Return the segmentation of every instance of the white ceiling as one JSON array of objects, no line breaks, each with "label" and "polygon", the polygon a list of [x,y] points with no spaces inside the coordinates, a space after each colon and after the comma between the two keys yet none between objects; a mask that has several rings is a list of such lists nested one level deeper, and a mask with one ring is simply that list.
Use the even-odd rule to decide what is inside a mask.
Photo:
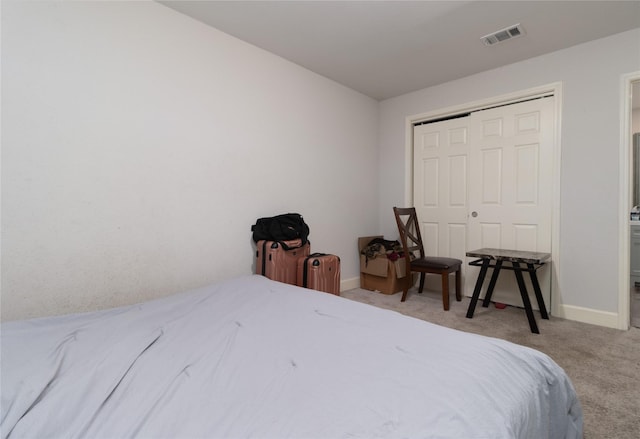
[{"label": "white ceiling", "polygon": [[[200,1],[159,1],[164,5],[275,54],[378,100],[389,98],[631,29],[640,27],[640,1],[486,1],[482,0],[468,1]],[[518,23],[522,25],[526,35],[489,47],[482,44],[480,37]]]}]

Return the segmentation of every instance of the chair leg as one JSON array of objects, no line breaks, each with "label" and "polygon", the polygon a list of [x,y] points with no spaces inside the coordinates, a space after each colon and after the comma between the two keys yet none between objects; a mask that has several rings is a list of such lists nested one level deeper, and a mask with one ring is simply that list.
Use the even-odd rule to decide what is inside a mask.
[{"label": "chair leg", "polygon": [[421,272],[420,275],[419,291],[417,292],[420,294],[422,294],[424,286],[425,280],[425,276],[426,276],[425,272]]},{"label": "chair leg", "polygon": [[456,292],[456,298],[457,302],[462,300],[461,293],[461,269],[459,268],[455,273],[455,278],[456,286],[455,284]]},{"label": "chair leg", "polygon": [[403,294],[401,300],[401,302],[405,302],[405,301],[407,297],[409,287],[408,286],[403,289]]},{"label": "chair leg", "polygon": [[442,286],[443,306],[445,311],[449,310],[449,273],[445,272],[443,273],[442,274]]}]

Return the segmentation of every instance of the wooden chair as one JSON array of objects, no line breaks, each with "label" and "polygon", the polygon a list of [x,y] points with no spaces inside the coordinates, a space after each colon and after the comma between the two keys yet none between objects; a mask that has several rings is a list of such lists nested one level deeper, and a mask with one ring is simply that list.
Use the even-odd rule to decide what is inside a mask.
[{"label": "wooden chair", "polygon": [[[401,208],[393,207],[394,212],[406,261],[407,275],[410,276],[412,272],[420,272],[420,281],[418,294],[423,292],[425,277],[426,273],[440,274],[442,278],[442,288],[443,304],[444,310],[449,310],[449,273],[455,273],[456,300],[461,302],[461,269],[462,261],[454,258],[440,257],[429,257],[425,256],[424,248],[419,225],[415,208]],[[402,303],[406,300],[407,294],[411,284],[406,282],[403,290]],[[418,255],[412,254],[417,251]]]}]

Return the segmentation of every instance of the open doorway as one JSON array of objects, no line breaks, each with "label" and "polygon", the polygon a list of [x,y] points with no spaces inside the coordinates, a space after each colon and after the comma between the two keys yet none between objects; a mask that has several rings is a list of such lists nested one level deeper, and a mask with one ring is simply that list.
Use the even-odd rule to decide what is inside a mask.
[{"label": "open doorway", "polygon": [[630,235],[630,291],[629,295],[630,325],[636,327],[640,327],[640,79],[630,81],[631,98],[630,128],[631,160],[630,181],[631,185],[630,192],[631,196]]},{"label": "open doorway", "polygon": [[621,76],[620,123],[620,138],[619,199],[619,250],[618,328],[626,331],[631,325],[632,316],[636,315],[634,307],[636,300],[635,279],[640,273],[634,273],[633,268],[637,263],[639,244],[634,251],[632,229],[636,215],[632,218],[630,214],[634,208],[634,162],[633,133],[640,129],[640,101],[640,71],[635,71]]}]

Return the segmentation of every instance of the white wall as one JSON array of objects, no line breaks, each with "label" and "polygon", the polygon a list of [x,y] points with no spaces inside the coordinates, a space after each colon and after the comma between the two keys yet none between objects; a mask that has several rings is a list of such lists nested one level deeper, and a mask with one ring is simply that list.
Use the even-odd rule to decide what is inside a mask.
[{"label": "white wall", "polygon": [[405,117],[562,81],[563,90],[561,147],[562,159],[561,167],[560,266],[560,291],[553,292],[567,314],[587,320],[600,313],[613,322],[618,309],[618,225],[621,74],[640,70],[640,28],[595,41],[384,101],[380,104],[380,219],[382,232],[390,236],[396,232],[391,207],[405,202]]},{"label": "white wall", "polygon": [[251,272],[254,257],[250,229],[256,218],[288,212],[302,212],[311,229],[312,250],[336,253],[342,258],[343,279],[358,277],[357,236],[377,233],[377,102],[154,2],[2,2],[2,316],[4,320],[96,309],[141,301]]}]

